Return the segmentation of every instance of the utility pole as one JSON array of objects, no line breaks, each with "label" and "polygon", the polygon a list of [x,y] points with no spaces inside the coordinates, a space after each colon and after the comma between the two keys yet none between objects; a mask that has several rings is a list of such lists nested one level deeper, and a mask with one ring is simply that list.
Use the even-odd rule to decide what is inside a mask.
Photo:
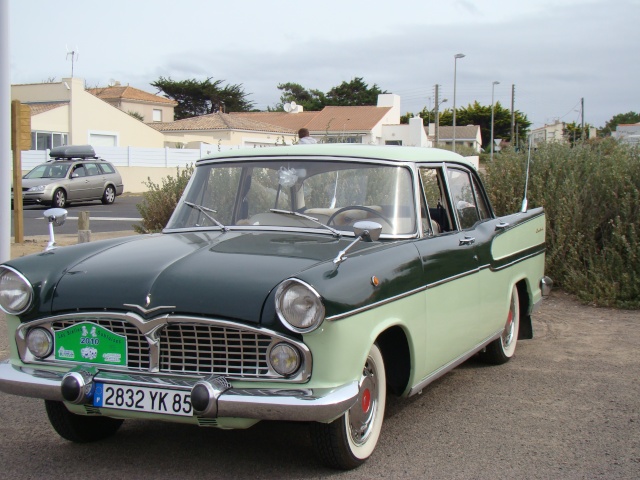
[{"label": "utility pole", "polygon": [[439,86],[437,83],[435,86],[435,145],[436,149],[438,147],[439,139]]},{"label": "utility pole", "polygon": [[584,114],[584,99],[582,96],[581,101],[581,137],[583,141],[586,139],[585,127]]},{"label": "utility pole", "polygon": [[511,107],[511,125],[510,140],[515,149],[516,147],[517,149],[517,145],[514,141],[515,118],[515,111],[514,107],[515,103],[515,84],[512,84]]}]

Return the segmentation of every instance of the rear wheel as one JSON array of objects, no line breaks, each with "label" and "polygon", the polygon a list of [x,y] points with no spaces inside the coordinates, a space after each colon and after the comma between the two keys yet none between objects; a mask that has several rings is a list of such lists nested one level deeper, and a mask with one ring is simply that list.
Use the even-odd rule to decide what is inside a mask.
[{"label": "rear wheel", "polygon": [[369,458],[376,446],[380,435],[383,421],[386,401],[386,378],[383,358],[378,346],[373,344],[369,353],[359,383],[359,395],[355,404],[343,416],[328,424],[318,423],[312,424],[311,429],[312,442],[319,457],[325,464],[331,467],[345,470],[356,468]]},{"label": "rear wheel", "polygon": [[115,190],[113,186],[110,185],[105,188],[101,201],[104,204],[111,204],[115,201],[116,193],[115,195]]},{"label": "rear wheel", "polygon": [[52,198],[52,206],[58,208],[64,208],[67,202],[66,201],[66,194],[64,190],[60,188],[59,188],[55,190],[55,191]]},{"label": "rear wheel", "polygon": [[518,337],[520,321],[520,309],[518,289],[515,285],[512,290],[507,319],[504,330],[500,338],[496,339],[486,347],[486,351],[481,353],[482,360],[488,363],[496,365],[503,364],[510,360],[513,356],[515,352]]},{"label": "rear wheel", "polygon": [[101,440],[109,437],[116,433],[122,424],[124,420],[100,416],[85,416],[75,414],[69,411],[62,402],[57,401],[45,400],[45,406],[48,417],[51,424],[55,430],[62,438],[77,443],[84,443]]}]

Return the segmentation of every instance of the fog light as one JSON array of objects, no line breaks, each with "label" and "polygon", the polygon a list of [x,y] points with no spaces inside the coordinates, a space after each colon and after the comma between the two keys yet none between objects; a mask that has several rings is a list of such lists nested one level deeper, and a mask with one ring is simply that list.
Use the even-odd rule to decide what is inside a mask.
[{"label": "fog light", "polygon": [[26,339],[27,343],[27,347],[34,356],[41,359],[50,355],[53,348],[53,339],[51,334],[48,330],[41,328],[34,328],[29,331]]},{"label": "fog light", "polygon": [[279,343],[272,348],[269,355],[269,358],[272,368],[279,374],[286,377],[293,375],[300,367],[300,355],[296,348],[286,343]]}]

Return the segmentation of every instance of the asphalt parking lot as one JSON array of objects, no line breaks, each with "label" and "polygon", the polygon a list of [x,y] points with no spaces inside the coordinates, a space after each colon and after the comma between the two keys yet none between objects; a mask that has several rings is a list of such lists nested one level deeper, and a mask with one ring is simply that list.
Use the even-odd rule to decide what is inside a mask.
[{"label": "asphalt parking lot", "polygon": [[[265,422],[245,431],[227,431],[141,421],[127,421],[115,437],[99,443],[78,445],[60,439],[48,424],[41,401],[0,394],[0,462],[3,478],[89,478],[222,479],[234,478],[461,479],[508,478],[529,479],[640,479],[640,313],[582,306],[561,292],[554,292],[534,318],[535,339],[519,343],[515,359],[505,365],[491,368],[471,360],[408,400],[389,400],[381,440],[371,459],[357,470],[346,472],[327,470],[315,460],[305,424]],[[0,314],[0,358],[7,358],[9,348],[3,318]]]}]

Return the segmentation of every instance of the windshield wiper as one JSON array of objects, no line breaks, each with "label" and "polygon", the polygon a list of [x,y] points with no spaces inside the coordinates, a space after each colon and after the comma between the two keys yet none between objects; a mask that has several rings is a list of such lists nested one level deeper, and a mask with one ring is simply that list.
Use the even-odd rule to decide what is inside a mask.
[{"label": "windshield wiper", "polygon": [[219,227],[225,232],[228,231],[228,227],[227,227],[222,224],[212,216],[206,212],[217,213],[217,211],[188,201],[184,201],[184,205],[185,204],[199,211],[204,215],[212,222]]},{"label": "windshield wiper", "polygon": [[306,219],[322,227],[331,231],[336,237],[340,237],[341,233],[337,230],[321,222],[316,218],[302,214],[298,212],[286,210],[274,209],[270,209],[271,212],[281,214],[294,216]]}]

